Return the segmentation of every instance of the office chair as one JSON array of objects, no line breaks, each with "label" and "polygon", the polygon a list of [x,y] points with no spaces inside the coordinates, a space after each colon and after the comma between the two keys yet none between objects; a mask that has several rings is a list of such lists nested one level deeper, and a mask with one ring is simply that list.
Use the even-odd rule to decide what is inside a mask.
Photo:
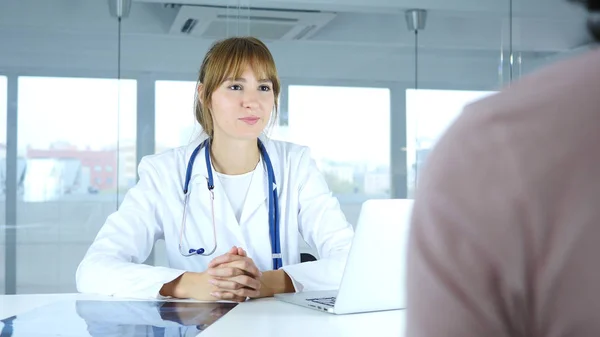
[{"label": "office chair", "polygon": [[312,255],[308,253],[301,253],[301,263],[306,262],[316,261],[317,259]]}]

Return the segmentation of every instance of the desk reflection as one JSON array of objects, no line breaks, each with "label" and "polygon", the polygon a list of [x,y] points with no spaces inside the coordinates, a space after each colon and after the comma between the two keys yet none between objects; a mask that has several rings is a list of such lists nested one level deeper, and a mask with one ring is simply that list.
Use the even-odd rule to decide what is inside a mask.
[{"label": "desk reflection", "polygon": [[32,336],[41,337],[49,336],[78,337],[88,335],[94,337],[137,337],[196,336],[235,307],[238,303],[209,303],[187,302],[147,301],[106,301],[78,300],[76,301],[62,301],[37,308],[28,312],[0,320],[0,337],[28,337]]},{"label": "desk reflection", "polygon": [[196,336],[232,309],[237,304],[231,303],[166,302],[122,301],[117,302],[109,301],[76,301],[76,313],[86,322],[90,336],[95,337],[123,336],[132,337],[143,337],[150,336],[154,337],[181,336]]}]

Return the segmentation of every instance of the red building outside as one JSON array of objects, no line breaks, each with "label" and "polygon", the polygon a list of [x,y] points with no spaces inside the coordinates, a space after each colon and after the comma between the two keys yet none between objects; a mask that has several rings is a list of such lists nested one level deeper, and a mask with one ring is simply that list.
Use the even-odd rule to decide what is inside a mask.
[{"label": "red building outside", "polygon": [[117,150],[78,150],[75,146],[67,145],[59,148],[43,149],[34,149],[28,148],[26,156],[29,159],[40,159],[44,158],[51,159],[74,159],[79,161],[82,167],[89,168],[90,176],[89,185],[98,190],[116,189],[118,171],[117,164]]}]

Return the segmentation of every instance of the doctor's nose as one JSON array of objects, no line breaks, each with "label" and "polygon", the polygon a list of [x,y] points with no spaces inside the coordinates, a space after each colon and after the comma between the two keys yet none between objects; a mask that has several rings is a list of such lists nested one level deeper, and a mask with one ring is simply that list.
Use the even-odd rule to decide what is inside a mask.
[{"label": "doctor's nose", "polygon": [[242,102],[243,107],[252,110],[259,108],[259,98],[257,93],[248,93],[248,92],[244,94]]}]

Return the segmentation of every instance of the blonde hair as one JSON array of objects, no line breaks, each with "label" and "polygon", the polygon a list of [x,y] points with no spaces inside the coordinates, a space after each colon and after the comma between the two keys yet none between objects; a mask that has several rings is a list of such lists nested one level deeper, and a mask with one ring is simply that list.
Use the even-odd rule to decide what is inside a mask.
[{"label": "blonde hair", "polygon": [[[278,112],[278,99],[280,91],[280,84],[274,60],[269,50],[264,43],[253,37],[233,37],[215,42],[205,56],[200,69],[196,87],[195,104],[195,117],[207,135],[212,138],[214,134],[214,128],[212,116],[211,99],[213,93],[228,77],[239,78],[248,65],[254,71],[258,78],[271,80],[273,86],[274,100],[274,118]],[[198,89],[201,84],[203,86],[202,95],[198,97]]]}]

